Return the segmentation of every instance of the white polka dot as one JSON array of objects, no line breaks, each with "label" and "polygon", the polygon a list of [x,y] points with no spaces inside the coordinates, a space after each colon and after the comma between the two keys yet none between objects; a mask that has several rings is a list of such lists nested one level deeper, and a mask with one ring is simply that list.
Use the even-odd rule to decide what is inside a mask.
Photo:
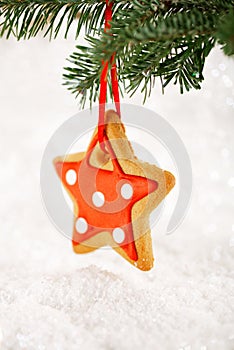
[{"label": "white polka dot", "polygon": [[103,205],[105,202],[105,197],[103,193],[98,191],[97,191],[95,192],[94,192],[92,196],[92,200],[93,204],[97,207],[99,207],[103,206]]},{"label": "white polka dot", "polygon": [[113,231],[113,239],[114,239],[116,243],[121,243],[123,242],[125,238],[125,234],[123,230],[122,229],[118,227],[119,228],[115,228]]},{"label": "white polka dot", "polygon": [[123,186],[122,184],[121,191],[121,196],[125,199],[130,199],[132,197],[133,193],[133,189],[131,185],[129,184],[124,184]]},{"label": "white polka dot", "polygon": [[67,171],[66,174],[66,182],[70,185],[74,185],[76,183],[77,179],[77,175],[75,171],[76,170],[71,169]]},{"label": "white polka dot", "polygon": [[88,228],[88,226],[87,222],[83,217],[82,219],[81,217],[77,219],[76,223],[75,227],[76,225],[76,229],[78,233],[82,234],[86,232]]}]

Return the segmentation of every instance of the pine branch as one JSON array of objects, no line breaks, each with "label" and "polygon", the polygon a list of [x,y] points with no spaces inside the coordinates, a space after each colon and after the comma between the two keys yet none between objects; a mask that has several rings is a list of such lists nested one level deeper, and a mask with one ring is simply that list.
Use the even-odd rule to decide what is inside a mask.
[{"label": "pine branch", "polygon": [[44,36],[48,35],[52,38],[56,38],[60,30],[63,29],[63,24],[65,24],[65,30],[64,37],[66,38],[73,23],[77,20],[76,29],[76,38],[78,37],[82,26],[86,26],[86,33],[91,34],[92,30],[101,27],[103,20],[105,5],[104,1],[92,0],[55,0],[51,1],[45,0],[37,0],[33,1],[29,0],[4,0],[0,2],[0,37],[4,36],[8,39],[11,34],[18,39],[28,39],[37,35],[39,31],[45,30]]},{"label": "pine branch", "polygon": [[64,31],[64,37],[66,38],[72,26],[76,26],[75,38],[78,38],[81,28],[85,27],[89,47],[77,46],[77,51],[72,54],[69,60],[72,65],[66,69],[64,77],[69,90],[81,98],[82,105],[88,98],[91,103],[97,99],[99,92],[99,78],[102,67],[101,60],[108,60],[115,51],[120,81],[124,89],[133,95],[139,88],[147,97],[151,92],[156,77],[160,77],[163,89],[172,81],[180,86],[181,93],[192,88],[199,89],[203,78],[203,70],[206,58],[216,42],[221,44],[225,53],[230,55],[234,53],[234,0],[114,0],[114,14],[110,33],[103,33],[102,28],[104,18],[105,0],[99,0],[4,0],[0,1],[0,37],[9,38],[12,34],[18,39],[27,39],[35,36],[41,31],[52,38],[56,38],[59,32]]},{"label": "pine branch", "polygon": [[[103,33],[100,38],[87,37],[89,47],[77,47],[78,51],[70,57],[70,62],[74,65],[69,69],[69,74],[63,74],[67,84],[73,93],[83,92],[80,102],[84,103],[86,98],[89,98],[90,102],[96,98],[93,94],[98,88],[101,65],[101,60],[109,60],[113,52],[117,54],[119,77],[121,82],[125,82],[125,89],[133,95],[140,87],[146,98],[151,92],[156,76],[161,78],[163,88],[173,81],[179,84],[181,93],[192,88],[199,89],[203,79],[203,70],[206,58],[215,44],[218,25],[227,14],[234,2],[214,0],[208,1],[165,1],[160,3],[156,0],[133,0],[131,9],[127,11],[121,9],[116,13],[112,22],[111,36]],[[86,62],[92,62],[92,71],[86,66]]]},{"label": "pine branch", "polygon": [[234,9],[231,9],[227,15],[221,20],[219,24],[218,29],[216,36],[218,40],[218,42],[224,47],[222,47],[225,54],[229,56],[234,55]]}]

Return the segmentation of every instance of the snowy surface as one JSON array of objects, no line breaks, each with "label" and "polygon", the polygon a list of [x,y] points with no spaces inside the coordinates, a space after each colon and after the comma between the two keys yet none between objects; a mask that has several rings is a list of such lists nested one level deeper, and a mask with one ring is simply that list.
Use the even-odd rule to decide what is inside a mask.
[{"label": "snowy surface", "polygon": [[[76,44],[73,40],[58,40],[51,43],[40,38],[24,42],[0,40],[0,195],[0,350],[7,350],[48,350],[98,349],[111,350],[141,350],[229,350],[234,349],[234,284],[233,280],[234,224],[234,134],[234,62],[224,57],[218,48],[213,52],[206,65],[205,80],[201,91],[179,96],[178,88],[170,87],[162,97],[159,85],[146,105],[154,110],[170,122],[183,139],[191,158],[194,176],[193,199],[184,223],[170,236],[164,235],[168,219],[166,213],[153,231],[154,249],[156,260],[154,269],[146,273],[137,270],[112,251],[104,249],[82,257],[73,254],[68,240],[59,234],[52,225],[43,209],[40,192],[40,162],[48,140],[57,127],[69,117],[77,113],[77,104],[61,84],[62,66]],[[132,99],[132,103],[139,103],[139,96]]]}]

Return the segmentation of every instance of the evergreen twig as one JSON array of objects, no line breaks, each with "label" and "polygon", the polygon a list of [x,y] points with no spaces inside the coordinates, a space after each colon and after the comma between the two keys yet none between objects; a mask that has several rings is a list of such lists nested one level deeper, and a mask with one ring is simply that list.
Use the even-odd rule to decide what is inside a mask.
[{"label": "evergreen twig", "polygon": [[0,1],[0,36],[7,38],[12,35],[19,39],[27,39],[36,35],[41,31],[52,38],[56,38],[59,32],[64,29],[65,39],[75,22],[75,37],[78,38],[81,28],[85,27],[87,38],[88,46],[79,46],[69,59],[71,66],[66,68],[65,83],[72,92],[81,97],[82,105],[88,98],[91,103],[97,99],[99,91],[99,78],[102,67],[101,62],[109,59],[113,52],[116,52],[116,56],[120,81],[127,92],[133,94],[140,88],[146,98],[151,92],[156,77],[160,77],[163,88],[173,81],[180,86],[181,93],[192,88],[199,89],[203,79],[203,70],[206,58],[217,42],[221,44],[225,54],[234,55],[234,0],[114,0],[114,14],[111,26],[111,33],[105,33],[101,30],[104,18],[105,1],[99,0],[4,0]]}]

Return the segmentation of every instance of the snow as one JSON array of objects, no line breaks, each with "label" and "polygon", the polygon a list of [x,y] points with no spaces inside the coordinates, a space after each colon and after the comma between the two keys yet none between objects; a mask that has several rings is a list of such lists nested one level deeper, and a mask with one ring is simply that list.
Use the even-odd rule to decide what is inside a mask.
[{"label": "snow", "polygon": [[[233,80],[234,64],[232,60],[224,57],[217,47],[207,62],[202,90],[179,96],[177,88],[170,87],[162,97],[158,86],[146,105],[168,120],[178,132],[186,145],[193,165],[194,183],[192,203],[183,224],[171,235],[165,235],[168,219],[167,210],[174,196],[167,198],[165,211],[157,226],[153,229],[154,251],[156,260],[154,269],[149,272],[138,271],[111,250],[103,249],[91,254],[80,256],[73,254],[69,241],[58,233],[49,220],[44,210],[40,193],[40,161],[49,138],[59,125],[79,110],[73,99],[61,85],[62,66],[66,64],[65,59],[74,48],[76,43],[70,38],[66,41],[59,39],[51,43],[39,37],[26,42],[0,40],[0,100],[1,104],[0,119],[0,191],[1,195],[0,208],[0,350],[34,349],[69,350],[77,349],[88,350],[142,349],[153,350],[234,350],[234,319],[233,315],[234,295],[233,269],[234,229],[234,192],[233,181],[234,165],[233,158],[234,144],[233,133],[234,91]],[[139,95],[131,99],[132,103],[139,103]]]}]

